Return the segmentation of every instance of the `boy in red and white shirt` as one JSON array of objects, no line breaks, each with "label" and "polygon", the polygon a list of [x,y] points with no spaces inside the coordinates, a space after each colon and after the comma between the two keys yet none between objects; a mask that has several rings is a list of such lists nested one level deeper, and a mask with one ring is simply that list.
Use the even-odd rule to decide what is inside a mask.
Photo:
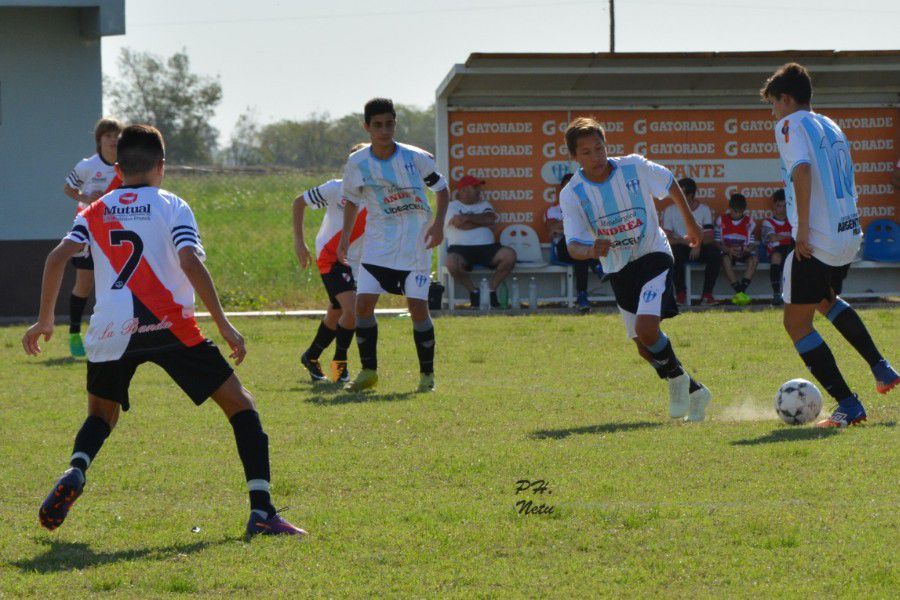
[{"label": "boy in red and white shirt", "polygon": [[[332,179],[303,193],[293,201],[293,215],[295,251],[301,268],[307,268],[312,261],[304,239],[303,224],[306,207],[326,210],[316,238],[316,263],[330,302],[313,341],[301,357],[301,364],[307,369],[313,382],[328,381],[318,361],[321,354],[334,339],[336,346],[331,367],[331,381],[349,383],[347,351],[352,341],[355,328],[356,278],[366,221],[366,207],[359,211],[352,231],[348,255],[349,265],[338,261],[336,252],[343,229],[344,209],[346,201],[342,193],[342,179]],[[351,154],[367,146],[367,144],[357,144],[351,150]]]},{"label": "boy in red and white shirt", "polygon": [[[121,182],[115,171],[117,139],[125,125],[113,118],[103,118],[95,124],[94,134],[97,153],[80,161],[66,177],[63,192],[78,203],[76,213],[87,208],[90,203],[120,186]],[[70,296],[69,309],[70,316],[69,337],[70,353],[77,357],[84,356],[85,352],[81,336],[81,322],[86,303],[94,284],[94,265],[88,248],[83,255],[73,257],[71,261],[76,271],[75,283]]]},{"label": "boy in red and white shirt", "polygon": [[[123,179],[123,187],[94,202],[77,216],[71,230],[46,259],[38,321],[25,333],[22,342],[27,355],[40,354],[39,337],[49,341],[54,328],[54,308],[66,262],[90,245],[95,262],[97,302],[86,341],[88,415],[76,437],[70,466],[50,492],[39,510],[40,523],[50,531],[60,526],[85,486],[85,474],[123,411],[129,410],[129,384],[139,365],[149,361],[159,365],[198,406],[211,396],[232,424],[249,491],[251,512],[246,528],[247,538],[258,533],[300,535],[306,534],[286,521],[275,511],[270,498],[268,441],[250,395],[213,342],[202,335],[193,316],[195,290],[210,313],[220,333],[232,349],[230,356],[239,365],[246,354],[243,338],[225,317],[212,280],[202,261],[205,257],[193,213],[185,201],[160,188],[165,168],[163,136],[152,126],[136,125],[124,129],[117,143],[117,172]],[[165,461],[157,462],[156,468],[165,468]]]},{"label": "boy in red and white shirt", "polygon": [[[758,263],[756,252],[757,246],[754,237],[755,223],[746,211],[747,205],[746,198],[742,194],[736,193],[729,198],[729,211],[725,214],[718,217],[715,225],[714,238],[722,253],[722,265],[726,276],[735,293],[731,303],[738,305],[745,305],[750,303],[750,298],[745,292],[750,283]],[[733,266],[735,262],[746,262],[746,268],[743,279],[738,280],[734,272]]]},{"label": "boy in red and white shirt", "polygon": [[766,245],[766,249],[770,259],[770,279],[773,291],[773,306],[783,305],[781,284],[784,260],[794,248],[791,225],[787,218],[785,193],[783,189],[778,189],[772,194],[773,212],[772,216],[766,217],[761,224],[761,238]]}]

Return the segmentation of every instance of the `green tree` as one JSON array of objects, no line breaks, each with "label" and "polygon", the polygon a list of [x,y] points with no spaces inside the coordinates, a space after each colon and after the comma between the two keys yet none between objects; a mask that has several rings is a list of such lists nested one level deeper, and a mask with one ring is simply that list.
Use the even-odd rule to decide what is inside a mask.
[{"label": "green tree", "polygon": [[148,123],[158,128],[165,137],[169,162],[202,164],[210,162],[217,145],[218,131],[209,123],[222,97],[222,89],[218,79],[191,73],[189,58],[184,50],[164,59],[151,53],[139,52],[123,47],[118,62],[118,78],[106,80],[109,104],[114,114],[132,123]]}]

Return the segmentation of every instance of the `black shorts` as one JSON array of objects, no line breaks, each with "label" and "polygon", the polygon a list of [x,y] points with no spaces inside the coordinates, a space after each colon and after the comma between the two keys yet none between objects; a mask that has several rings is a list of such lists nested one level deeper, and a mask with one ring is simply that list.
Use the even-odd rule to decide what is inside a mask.
[{"label": "black shorts", "polygon": [[843,282],[850,268],[850,264],[839,266],[831,266],[813,257],[799,260],[794,252],[791,252],[785,261],[783,275],[783,299],[786,304],[817,304],[824,300],[833,301],[841,292]]},{"label": "black shorts", "polygon": [[71,262],[74,268],[84,270],[94,270],[94,262],[92,256],[88,249],[86,256],[75,256],[71,258]]},{"label": "black shorts", "polygon": [[678,312],[674,289],[672,272],[674,264],[672,256],[662,252],[654,252],[645,255],[629,263],[619,271],[608,275],[616,302],[619,308],[633,314],[637,314],[641,301],[641,293],[645,285],[663,273],[667,271],[660,307],[660,317],[664,319],[676,316]]},{"label": "black shorts", "polygon": [[466,263],[465,270],[471,271],[473,267],[479,265],[491,269],[493,260],[496,255],[502,247],[498,242],[493,244],[477,245],[450,245],[447,249],[447,254],[453,253],[461,255]]},{"label": "black shorts", "polygon": [[138,366],[146,362],[152,362],[162,367],[175,382],[190,398],[196,405],[200,405],[232,375],[233,370],[214,343],[208,339],[195,346],[189,347],[181,345],[145,352],[117,360],[104,362],[87,362],[87,391],[91,394],[121,404],[126,412],[129,408],[129,390],[130,382]]},{"label": "black shorts", "polygon": [[355,292],[357,288],[356,283],[351,269],[349,266],[339,263],[335,263],[329,272],[321,275],[322,280],[332,307],[339,310],[341,307],[336,297],[345,292],[351,291]]}]

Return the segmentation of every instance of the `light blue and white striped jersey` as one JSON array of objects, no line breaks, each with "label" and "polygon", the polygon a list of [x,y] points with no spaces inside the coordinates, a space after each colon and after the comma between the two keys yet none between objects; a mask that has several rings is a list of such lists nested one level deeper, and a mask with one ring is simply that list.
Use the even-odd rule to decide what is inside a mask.
[{"label": "light blue and white striped jersey", "polygon": [[660,226],[654,199],[667,196],[675,177],[666,167],[652,162],[637,153],[623,157],[609,158],[612,171],[605,183],[595,183],[586,178],[580,168],[560,194],[560,204],[563,214],[564,232],[567,240],[591,246],[596,239],[609,240],[612,244],[607,256],[600,258],[604,273],[616,273],[633,260],[653,252],[672,254],[666,235]]},{"label": "light blue and white striped jersey", "polygon": [[847,138],[837,124],[827,116],[800,109],[778,121],[774,130],[781,160],[782,174],[785,186],[787,213],[793,232],[797,232],[797,208],[792,176],[795,166],[809,163],[811,171],[811,186],[808,223],[810,232],[809,241],[814,250],[813,255],[821,261],[833,266],[842,266],[852,261],[858,251],[862,237],[857,204],[854,170]]},{"label": "light blue and white striped jersey", "polygon": [[411,145],[395,143],[395,152],[390,158],[383,160],[376,158],[368,146],[350,155],[344,169],[342,189],[344,198],[358,206],[366,206],[368,211],[361,262],[406,271],[431,271],[431,250],[426,248],[424,235],[432,219],[432,211],[427,200],[425,186],[436,192],[447,188],[447,181],[436,170],[434,157],[430,153]]}]

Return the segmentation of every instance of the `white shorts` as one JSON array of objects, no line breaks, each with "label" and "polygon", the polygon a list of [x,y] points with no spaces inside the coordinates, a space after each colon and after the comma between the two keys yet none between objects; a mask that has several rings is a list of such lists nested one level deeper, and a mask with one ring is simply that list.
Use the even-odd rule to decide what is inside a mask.
[{"label": "white shorts", "polygon": [[662,316],[662,303],[667,284],[668,269],[661,273],[643,285],[639,297],[639,302],[636,313],[629,312],[620,306],[619,309],[625,325],[628,337],[632,339],[637,338],[636,329],[636,319],[638,315],[647,315]]},{"label": "white shorts", "polygon": [[361,264],[359,270],[359,276],[357,280],[357,294],[391,294],[402,295],[408,298],[423,300],[427,300],[431,281],[428,271],[409,271],[397,270],[374,265]]}]

